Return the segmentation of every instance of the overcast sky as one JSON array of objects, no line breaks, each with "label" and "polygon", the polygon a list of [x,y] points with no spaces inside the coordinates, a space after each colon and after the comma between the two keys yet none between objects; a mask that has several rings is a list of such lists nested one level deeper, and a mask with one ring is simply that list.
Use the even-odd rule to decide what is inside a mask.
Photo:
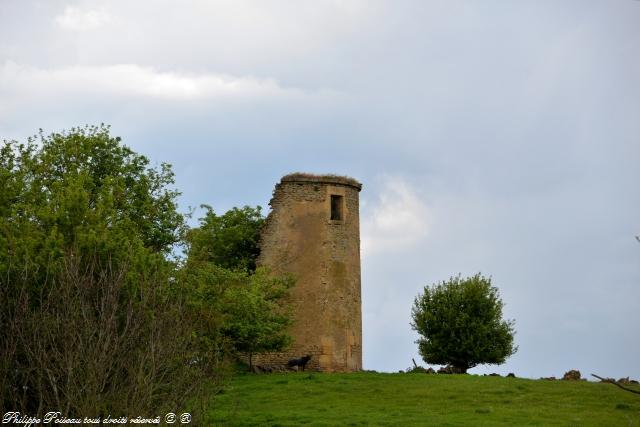
[{"label": "overcast sky", "polygon": [[129,1],[56,1],[0,0],[0,139],[24,140],[41,128],[50,133],[82,124],[109,123],[126,144],[155,161],[174,164],[183,210],[206,202],[219,211],[246,204],[267,206],[273,187],[283,174],[296,171],[345,174],[362,181],[361,208],[364,368],[385,371],[404,369],[420,359],[409,323],[412,300],[425,285],[479,272],[492,277],[505,303],[505,316],[516,321],[518,353],[501,366],[478,367],[470,372],[513,372],[523,377],[560,376],[569,369],[609,376],[640,376],[640,245],[634,236],[640,233],[640,0],[431,1],[321,0],[295,1]]}]

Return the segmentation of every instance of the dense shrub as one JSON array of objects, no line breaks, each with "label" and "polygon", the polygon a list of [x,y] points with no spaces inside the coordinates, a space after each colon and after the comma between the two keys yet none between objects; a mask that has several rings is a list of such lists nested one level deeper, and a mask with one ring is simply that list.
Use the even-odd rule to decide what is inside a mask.
[{"label": "dense shrub", "polygon": [[417,342],[420,354],[427,363],[451,366],[455,372],[464,372],[479,364],[500,364],[517,351],[517,347],[513,344],[514,322],[502,320],[502,304],[497,288],[491,286],[491,279],[478,274],[469,278],[453,277],[447,281],[433,286],[424,288],[424,292],[416,297],[412,310],[412,326],[421,336]]},{"label": "dense shrub", "polygon": [[184,218],[176,209],[177,192],[171,188],[173,175],[167,164],[151,169],[148,159],[135,153],[110,135],[108,126],[82,128],[29,140],[25,145],[6,140],[0,151],[0,334],[0,410],[16,410],[35,415],[50,410],[60,410],[67,416],[132,415],[155,414],[162,410],[175,410],[185,404],[207,377],[215,383],[222,373],[221,342],[201,339],[204,331],[216,324],[214,312],[205,315],[190,308],[199,297],[180,284],[177,264],[171,260],[171,252],[185,232]]}]

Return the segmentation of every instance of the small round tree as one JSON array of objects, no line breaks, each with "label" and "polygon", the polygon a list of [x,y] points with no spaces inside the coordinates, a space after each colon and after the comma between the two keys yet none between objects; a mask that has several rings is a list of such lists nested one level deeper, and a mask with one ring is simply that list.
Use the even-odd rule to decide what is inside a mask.
[{"label": "small round tree", "polygon": [[503,304],[499,297],[498,289],[491,286],[491,279],[477,274],[471,277],[462,279],[460,275],[430,287],[426,286],[423,293],[416,296],[412,310],[412,319],[411,326],[422,336],[416,342],[419,346],[419,352],[426,363],[452,366],[456,372],[465,373],[469,369],[481,364],[501,364],[518,350],[513,341],[514,333],[514,320],[502,321],[502,312]]}]

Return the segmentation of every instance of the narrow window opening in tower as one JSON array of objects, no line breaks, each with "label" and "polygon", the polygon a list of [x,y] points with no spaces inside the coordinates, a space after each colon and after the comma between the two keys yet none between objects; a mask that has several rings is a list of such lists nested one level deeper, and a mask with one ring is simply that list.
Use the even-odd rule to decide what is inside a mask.
[{"label": "narrow window opening in tower", "polygon": [[339,221],[343,220],[343,196],[337,195],[331,195],[331,215],[330,219]]}]

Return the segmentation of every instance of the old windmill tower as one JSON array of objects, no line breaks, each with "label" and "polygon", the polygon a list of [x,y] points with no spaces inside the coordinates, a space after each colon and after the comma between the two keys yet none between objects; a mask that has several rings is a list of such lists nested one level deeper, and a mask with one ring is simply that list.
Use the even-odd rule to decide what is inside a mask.
[{"label": "old windmill tower", "polygon": [[359,218],[359,195],[362,185],[352,178],[329,175],[314,175],[297,173],[284,176],[276,186],[270,204],[272,210],[266,221],[261,240],[261,253],[257,263],[270,267],[275,273],[292,273],[297,280],[292,292],[295,322],[290,331],[294,341],[289,351],[285,353],[269,354],[262,357],[263,363],[285,363],[289,359],[309,354],[313,356],[309,367],[328,372],[334,371],[345,372],[362,370],[361,286]]}]

